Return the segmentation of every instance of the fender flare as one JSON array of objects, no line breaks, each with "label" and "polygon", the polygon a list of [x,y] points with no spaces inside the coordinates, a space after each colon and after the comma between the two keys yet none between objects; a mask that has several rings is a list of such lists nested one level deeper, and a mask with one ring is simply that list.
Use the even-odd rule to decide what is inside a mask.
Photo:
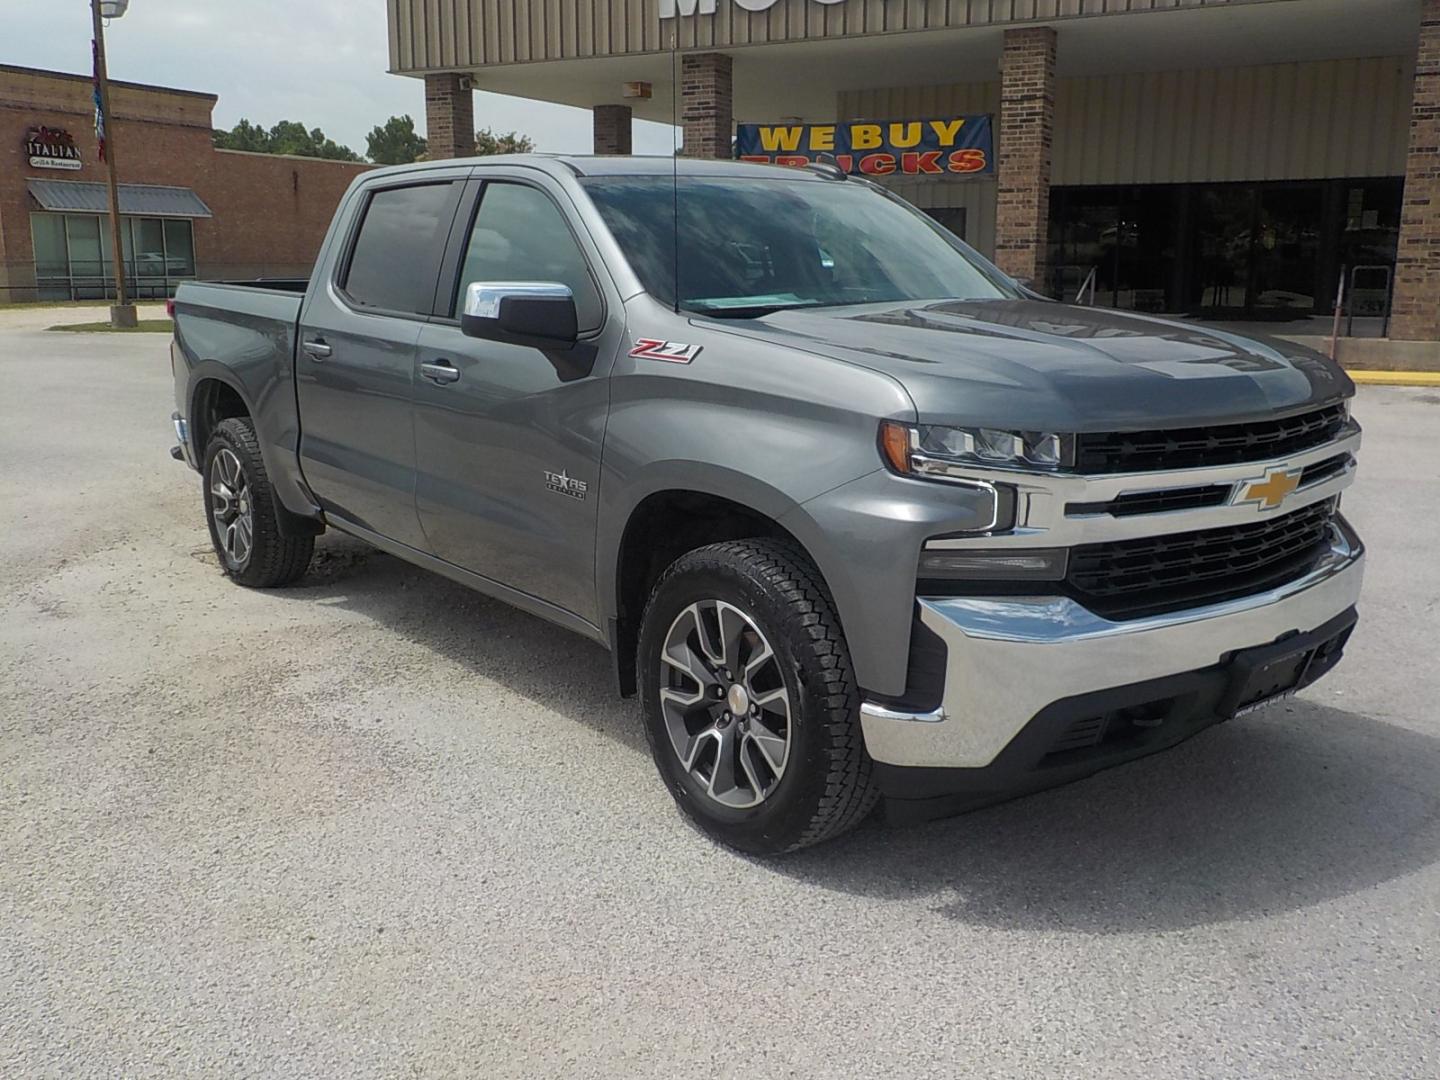
[{"label": "fender flare", "polygon": [[[258,413],[256,403],[244,383],[229,366],[212,359],[197,361],[187,376],[186,394],[191,448],[195,459],[203,467],[205,446],[199,444],[199,425],[195,422],[198,409],[198,396],[203,383],[213,381],[220,382],[234,391],[240,399],[252,421],[257,422]],[[317,506],[313,516],[297,513],[277,498],[277,523],[282,534],[291,537],[320,535],[325,529],[325,523]],[[263,437],[258,442],[266,470],[272,478],[282,475],[274,456],[275,451]]]}]

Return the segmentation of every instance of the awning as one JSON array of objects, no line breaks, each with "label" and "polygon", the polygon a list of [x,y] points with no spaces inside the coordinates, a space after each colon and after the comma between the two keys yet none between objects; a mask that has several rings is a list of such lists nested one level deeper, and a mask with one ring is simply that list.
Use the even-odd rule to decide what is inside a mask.
[{"label": "awning", "polygon": [[[209,218],[213,216],[207,205],[189,188],[168,186],[121,184],[119,188],[120,211],[123,215],[186,218]],[[105,184],[68,181],[30,180],[28,186],[29,193],[44,210],[64,212],[107,213],[109,208],[107,188]]]}]

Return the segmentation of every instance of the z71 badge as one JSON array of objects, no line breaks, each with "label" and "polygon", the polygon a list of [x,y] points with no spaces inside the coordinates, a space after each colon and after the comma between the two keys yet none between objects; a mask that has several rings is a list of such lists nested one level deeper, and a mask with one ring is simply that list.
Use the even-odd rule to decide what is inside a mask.
[{"label": "z71 badge", "polygon": [[655,339],[638,339],[628,355],[635,358],[644,358],[672,363],[689,364],[700,354],[702,346]]}]

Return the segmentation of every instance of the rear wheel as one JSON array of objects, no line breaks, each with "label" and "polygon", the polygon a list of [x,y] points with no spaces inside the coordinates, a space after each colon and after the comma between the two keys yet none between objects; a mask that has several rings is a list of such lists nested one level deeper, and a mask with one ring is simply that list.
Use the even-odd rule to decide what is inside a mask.
[{"label": "rear wheel", "polygon": [[278,525],[279,509],[261,457],[252,422],[247,418],[229,418],[218,423],[206,448],[203,472],[207,522],[214,547],[224,572],[239,584],[261,588],[284,586],[300,578],[307,568],[315,545],[313,536],[291,537],[282,534]]},{"label": "rear wheel", "polygon": [[659,579],[642,620],[639,673],[648,738],[658,769],[682,810],[704,831],[730,846],[760,854],[791,851],[830,839],[859,824],[874,806],[877,796],[858,721],[858,698],[845,641],[831,599],[813,565],[794,546],[758,538],[714,545],[682,555]]}]

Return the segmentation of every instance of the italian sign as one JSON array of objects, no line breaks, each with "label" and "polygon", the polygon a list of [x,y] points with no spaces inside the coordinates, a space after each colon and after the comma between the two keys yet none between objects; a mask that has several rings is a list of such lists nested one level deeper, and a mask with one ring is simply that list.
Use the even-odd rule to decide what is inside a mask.
[{"label": "italian sign", "polygon": [[34,168],[54,169],[72,171],[82,169],[81,155],[71,135],[63,130],[41,126],[30,129],[26,136],[25,150],[29,165]]},{"label": "italian sign", "polygon": [[848,173],[875,176],[898,175],[922,177],[987,174],[994,172],[992,121],[989,115],[893,121],[850,121],[826,124],[773,125],[745,124],[738,125],[737,155],[741,160],[803,167],[823,157],[832,158]]}]

